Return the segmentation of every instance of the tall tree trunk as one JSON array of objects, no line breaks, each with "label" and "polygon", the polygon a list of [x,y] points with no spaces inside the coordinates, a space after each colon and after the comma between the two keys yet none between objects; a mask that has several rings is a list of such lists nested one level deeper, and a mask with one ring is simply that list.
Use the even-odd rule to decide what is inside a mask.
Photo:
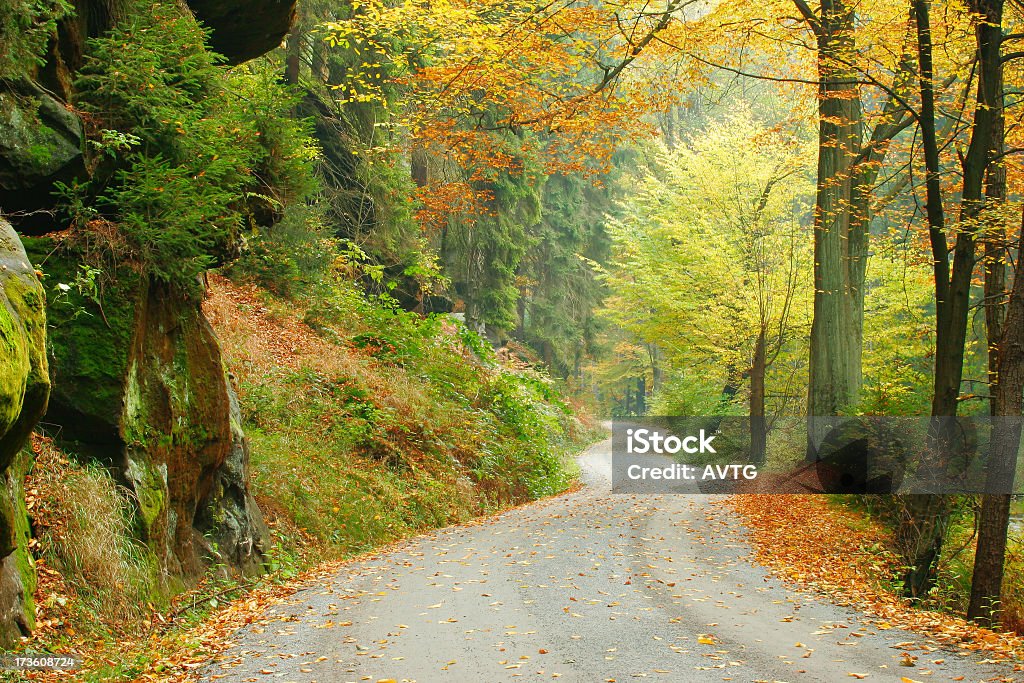
[{"label": "tall tree trunk", "polygon": [[[948,256],[940,182],[940,168],[935,116],[933,62],[929,12],[931,7],[927,0],[913,0],[917,38],[921,103],[920,128],[926,168],[926,214],[932,251],[933,271],[935,286],[937,346],[948,328],[949,309],[948,304],[949,276]],[[904,577],[904,592],[908,597],[919,598],[926,596],[934,581],[934,568],[940,556],[948,522],[950,501],[944,496],[917,494],[903,497],[904,511],[897,533],[897,545],[908,564]],[[939,395],[938,382],[940,361],[937,356],[932,415],[955,415],[956,402],[949,408],[952,412],[936,413],[935,397]],[[930,447],[933,452],[938,452],[941,435],[936,434]],[[931,467],[937,471],[938,463],[931,463]]]},{"label": "tall tree trunk", "polygon": [[517,340],[525,342],[526,338],[526,324],[527,302],[525,291],[521,290],[517,302],[517,315],[516,328],[513,335]]},{"label": "tall tree trunk", "polygon": [[[862,379],[863,316],[872,191],[891,139],[907,126],[911,119],[900,98],[891,95],[885,105],[883,119],[875,128],[866,144],[861,148],[863,125],[855,56],[855,12],[844,0],[823,0],[817,17],[804,0],[793,0],[815,33],[818,50],[819,102],[819,152],[815,218],[814,315],[811,328],[807,414],[812,417],[829,417],[859,401]],[[813,420],[809,423],[807,458],[814,459],[818,445],[830,427],[828,420]],[[891,91],[903,91],[912,73],[911,40],[900,59],[900,66]]]},{"label": "tall tree trunk", "polygon": [[[1021,416],[1024,405],[1024,270],[1018,264],[1002,327],[995,386],[992,390],[994,422],[987,474],[987,494],[983,496],[968,617],[990,625],[998,622],[1010,507],[1010,494],[1012,490],[1021,438]],[[1022,216],[1020,236],[1024,240],[1024,216]]]},{"label": "tall tree trunk", "polygon": [[974,222],[984,204],[983,195],[986,173],[994,150],[997,116],[1002,117],[1002,67],[1001,52],[1003,0],[971,0],[970,9],[979,15],[975,31],[976,35],[978,67],[978,83],[971,139],[963,163],[962,199],[960,217],[963,228],[957,238],[953,254],[953,265],[945,300],[936,300],[942,311],[937,313],[935,380],[932,412],[933,416],[951,416],[956,414],[963,369],[963,360],[970,303],[970,288],[975,262],[975,234],[978,228]]},{"label": "tall tree trunk", "polygon": [[767,433],[765,414],[765,379],[767,364],[767,345],[765,331],[763,325],[756,342],[753,360],[750,375],[750,401],[749,405],[750,425],[750,462],[760,465],[765,462]]},{"label": "tall tree trunk", "polygon": [[881,119],[872,132],[871,137],[860,151],[856,159],[852,177],[850,219],[847,262],[850,303],[853,318],[851,328],[853,334],[851,351],[858,359],[858,369],[863,345],[863,329],[867,265],[869,249],[870,227],[873,215],[872,207],[873,191],[893,138],[912,122],[912,116],[895,95],[902,93],[912,86],[914,70],[913,46],[917,43],[913,38],[914,19],[912,11],[908,21],[907,36],[889,96],[884,106]]},{"label": "tall tree trunk", "polygon": [[[945,418],[956,416],[962,375],[972,275],[975,263],[974,219],[983,205],[983,187],[995,140],[997,115],[1001,117],[1002,87],[1000,45],[1003,0],[972,0],[971,9],[980,15],[976,30],[979,81],[970,144],[963,162],[963,176],[960,231],[953,252],[953,265],[950,273],[940,183],[940,169],[936,131],[929,4],[928,0],[913,0],[917,28],[920,76],[921,107],[920,126],[926,169],[926,214],[932,251],[936,307],[936,346],[932,417]],[[925,595],[934,582],[934,568],[940,556],[948,522],[950,503],[948,497],[935,495],[905,496],[905,514],[897,534],[901,547],[910,566],[905,576],[905,591],[916,598]],[[958,442],[951,433],[952,420],[935,421],[929,450],[934,460],[927,467],[939,473]]]},{"label": "tall tree trunk", "polygon": [[[854,184],[852,167],[860,148],[862,119],[857,73],[849,65],[854,63],[854,8],[842,0],[822,0],[820,15],[811,22],[817,36],[819,88],[819,148],[814,226],[814,302],[810,344],[808,401],[807,410],[810,417],[830,416],[858,400],[861,386],[861,355],[857,340],[861,338],[851,292],[859,290],[862,284],[850,282],[850,214]],[[808,435],[808,457],[812,459],[828,426],[815,419]],[[856,248],[862,242],[858,236],[853,240]]]},{"label": "tall tree trunk", "polygon": [[656,393],[660,389],[662,381],[662,368],[660,362],[660,355],[658,347],[654,344],[648,343],[647,348],[652,370],[652,384],[651,389],[652,393]]},{"label": "tall tree trunk", "polygon": [[646,413],[646,395],[647,389],[645,376],[639,376],[637,381],[636,415],[641,416]]},{"label": "tall tree trunk", "polygon": [[934,584],[934,569],[941,556],[941,550],[949,524],[951,500],[949,496],[917,494],[903,496],[903,511],[895,535],[895,543],[899,552],[907,561],[908,566],[904,574],[904,596],[912,598],[924,598]]},{"label": "tall tree trunk", "polygon": [[[995,625],[998,621],[1001,588],[1011,496],[988,486],[987,493],[982,495],[968,617],[985,625]],[[996,417],[1008,414],[1003,402],[1004,396],[999,390],[1001,358],[1000,350],[1008,305],[1004,298],[1007,294],[1006,229],[999,217],[986,224],[984,276],[985,311],[988,357],[988,370],[991,416]],[[986,201],[1000,203],[1006,201],[1006,167],[1001,162],[989,165],[986,181]],[[995,122],[994,152],[1001,153],[1004,147],[1005,121],[1001,111]],[[989,455],[994,460],[1004,456],[993,450]],[[1003,437],[992,440],[997,448]]]},{"label": "tall tree trunk", "polygon": [[[995,387],[998,383],[999,367],[999,349],[1007,306],[1007,256],[1009,252],[1006,227],[1001,217],[997,216],[986,222],[984,245],[984,287],[988,366],[988,376],[991,400],[990,407],[992,415],[999,415],[999,408],[995,400]],[[1000,162],[991,164],[988,168],[986,182],[986,202],[1001,204],[1007,199],[1007,186],[1006,165]],[[998,155],[1002,154],[1005,144],[1005,121],[1001,111],[995,122],[995,140],[992,150]]]},{"label": "tall tree trunk", "polygon": [[[999,623],[1000,605],[1011,498],[1010,494],[996,493],[987,493],[981,497],[981,506],[976,549],[967,617],[983,625],[994,626]],[[1018,425],[1016,437],[1017,445],[1020,439],[1020,430]],[[989,454],[994,457],[999,457],[994,451]],[[993,434],[993,448],[996,440]]]}]

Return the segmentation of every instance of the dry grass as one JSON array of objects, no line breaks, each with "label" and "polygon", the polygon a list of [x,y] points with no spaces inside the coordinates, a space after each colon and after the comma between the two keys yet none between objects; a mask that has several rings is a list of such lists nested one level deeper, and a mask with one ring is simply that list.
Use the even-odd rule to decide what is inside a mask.
[{"label": "dry grass", "polygon": [[154,570],[148,551],[133,535],[133,506],[126,490],[117,486],[107,471],[98,464],[82,465],[72,461],[47,438],[36,436],[33,444],[37,459],[27,485],[33,496],[32,516],[38,547],[36,551],[44,560],[46,565],[60,572],[71,591],[86,600],[89,608],[105,621],[124,623],[136,619],[147,611],[146,604],[156,588]]}]

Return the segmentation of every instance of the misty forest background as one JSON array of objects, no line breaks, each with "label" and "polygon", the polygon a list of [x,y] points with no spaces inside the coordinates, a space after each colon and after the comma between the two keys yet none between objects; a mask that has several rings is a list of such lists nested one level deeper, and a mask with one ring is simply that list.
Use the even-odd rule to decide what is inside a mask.
[{"label": "misty forest background", "polygon": [[[6,647],[79,649],[96,678],[135,675],[156,660],[147,635],[187,627],[264,581],[286,581],[324,559],[348,556],[414,533],[564,490],[573,480],[571,455],[600,434],[594,416],[748,415],[766,419],[806,415],[1020,415],[1024,388],[1024,279],[1018,275],[1024,184],[1024,4],[1003,0],[933,3],[924,0],[526,2],[300,0],[296,6],[265,0],[6,0],[0,7],[0,341],[0,459],[5,483],[0,510],[0,639]],[[881,523],[880,547],[896,559],[878,581],[923,608],[951,611],[997,628],[1024,628],[1024,564],[1010,495],[842,497],[833,500]],[[767,431],[759,448],[767,459],[803,459],[807,444]],[[995,482],[1014,477],[1019,436],[993,457]]]}]

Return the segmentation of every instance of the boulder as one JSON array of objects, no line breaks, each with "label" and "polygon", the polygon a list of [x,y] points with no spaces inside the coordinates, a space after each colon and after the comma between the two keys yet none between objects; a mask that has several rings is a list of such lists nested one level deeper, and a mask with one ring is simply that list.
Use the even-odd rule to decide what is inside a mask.
[{"label": "boulder", "polygon": [[262,55],[278,47],[289,30],[295,17],[296,0],[187,0],[187,4],[197,18],[212,30],[211,43],[212,49],[228,58],[230,63],[237,64]]},{"label": "boulder", "polygon": [[45,309],[45,295],[20,239],[9,223],[0,218],[0,473],[8,468],[23,445],[38,420],[46,411],[50,388],[45,345],[46,326]]},{"label": "boulder", "polygon": [[0,647],[7,647],[29,632],[34,622],[32,595],[35,584],[35,572],[28,548],[29,526],[23,491],[24,477],[32,461],[23,447],[32,429],[46,410],[50,389],[45,342],[46,325],[44,292],[19,238],[9,223],[0,218]]},{"label": "boulder", "polygon": [[[62,104],[39,86],[27,80],[0,81],[0,210],[7,211],[31,212],[50,209],[54,205],[53,184],[57,181],[69,181],[84,172],[83,150],[84,136],[80,120]],[[27,226],[34,231],[38,227],[53,229],[53,219],[48,213],[40,213],[19,220],[19,228],[24,231]]]},{"label": "boulder", "polygon": [[189,301],[159,283],[150,283],[138,301],[125,385],[121,432],[125,448],[125,474],[141,503],[144,539],[165,559],[168,570],[185,578],[198,577],[210,559],[243,572],[259,570],[266,531],[257,507],[248,492],[248,449],[237,418],[237,405],[222,361],[219,343],[197,301]]}]

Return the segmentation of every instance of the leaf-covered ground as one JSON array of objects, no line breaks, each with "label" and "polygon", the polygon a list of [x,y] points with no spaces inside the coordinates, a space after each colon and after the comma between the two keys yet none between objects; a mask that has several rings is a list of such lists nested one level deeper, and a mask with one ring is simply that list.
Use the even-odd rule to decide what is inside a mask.
[{"label": "leaf-covered ground", "polygon": [[856,512],[830,503],[825,497],[805,495],[739,495],[730,498],[725,504],[741,515],[749,532],[757,561],[787,582],[803,588],[827,594],[834,602],[861,610],[878,629],[902,628],[927,635],[929,640],[917,647],[923,660],[927,658],[929,648],[954,648],[960,657],[983,652],[995,661],[1018,657],[1024,652],[1024,639],[1014,634],[993,632],[949,614],[915,608],[884,586],[885,579],[896,574],[896,558],[881,549],[888,532]]},{"label": "leaf-covered ground", "polygon": [[[330,562],[289,581],[270,581],[208,613],[199,623],[155,623],[147,636],[125,638],[121,648],[149,658],[139,681],[304,681],[394,681],[546,679],[620,681],[633,679],[755,681],[863,679],[910,682],[1019,680],[1021,639],[983,629],[948,615],[915,609],[892,595],[879,581],[893,570],[892,557],[880,549],[886,533],[859,514],[815,496],[615,496],[591,487],[389,546],[344,562]],[[60,591],[60,577],[44,569],[44,591]],[[67,680],[78,677],[36,673],[31,680]],[[782,581],[764,575],[763,566]]]}]

